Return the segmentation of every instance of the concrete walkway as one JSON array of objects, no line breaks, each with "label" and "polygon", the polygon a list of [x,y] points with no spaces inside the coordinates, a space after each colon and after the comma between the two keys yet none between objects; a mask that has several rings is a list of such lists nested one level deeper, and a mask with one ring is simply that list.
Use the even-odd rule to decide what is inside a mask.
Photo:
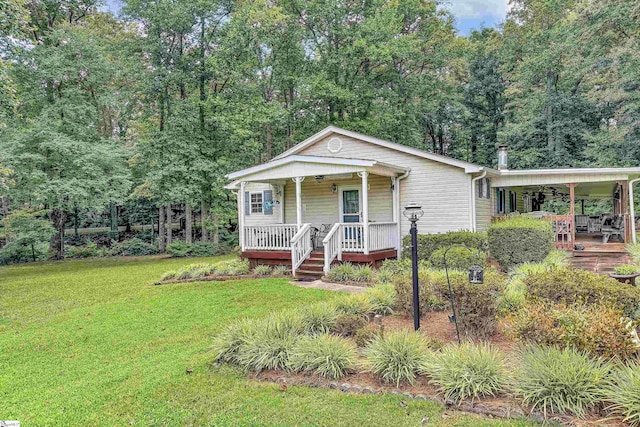
[{"label": "concrete walkway", "polygon": [[363,293],[366,289],[365,287],[353,286],[334,283],[330,283],[319,280],[309,282],[301,281],[291,281],[290,283],[296,286],[304,288],[313,289],[319,289],[331,291],[344,292],[350,293],[357,294]]}]

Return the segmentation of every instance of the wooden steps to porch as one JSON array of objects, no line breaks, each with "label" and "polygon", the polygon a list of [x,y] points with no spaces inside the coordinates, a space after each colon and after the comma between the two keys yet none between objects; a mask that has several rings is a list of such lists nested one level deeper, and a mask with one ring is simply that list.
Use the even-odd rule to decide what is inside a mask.
[{"label": "wooden steps to porch", "polygon": [[591,271],[604,275],[608,275],[614,272],[615,267],[631,262],[631,258],[625,247],[625,243],[601,243],[601,241],[593,238],[583,237],[577,239],[577,244],[584,245],[584,250],[575,250],[572,252],[573,256],[569,261],[573,268]]},{"label": "wooden steps to porch", "polygon": [[296,277],[300,280],[316,280],[322,277],[324,274],[323,270],[324,266],[324,250],[314,250],[310,255],[302,264],[298,270],[296,270]]}]

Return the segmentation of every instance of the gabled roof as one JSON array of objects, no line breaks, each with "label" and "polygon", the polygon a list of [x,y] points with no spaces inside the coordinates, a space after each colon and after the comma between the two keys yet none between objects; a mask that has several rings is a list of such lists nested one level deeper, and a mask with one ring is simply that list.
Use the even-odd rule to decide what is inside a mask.
[{"label": "gabled roof", "polygon": [[333,126],[330,126],[313,135],[290,149],[275,157],[274,160],[281,159],[298,153],[333,133],[360,140],[376,145],[413,155],[419,157],[464,169],[468,173],[473,173],[488,169],[471,163],[432,153],[426,151],[385,140]]}]

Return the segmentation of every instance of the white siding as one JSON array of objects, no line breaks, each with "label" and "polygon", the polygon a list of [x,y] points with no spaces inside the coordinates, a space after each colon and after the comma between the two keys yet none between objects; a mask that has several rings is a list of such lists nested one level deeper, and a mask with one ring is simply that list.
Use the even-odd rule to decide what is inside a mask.
[{"label": "white siding", "polygon": [[[245,225],[248,226],[256,225],[275,224],[280,223],[280,210],[282,206],[281,204],[273,207],[273,215],[266,215],[263,213],[255,213],[248,215],[245,214]],[[274,187],[267,183],[247,183],[245,189],[248,192],[262,192],[265,190],[273,190],[273,199],[275,200],[280,198],[276,196],[276,192]],[[246,209],[242,206],[243,211]]]},{"label": "white siding", "polygon": [[491,222],[491,219],[493,215],[493,201],[495,189],[491,188],[491,199],[484,198],[480,198],[476,196],[476,223],[477,231],[483,232],[487,230]]},{"label": "white siding", "polygon": [[[415,156],[347,137],[339,136],[342,141],[342,148],[338,153],[333,153],[328,150],[327,144],[328,140],[336,136],[332,134],[297,154],[306,155],[366,159],[375,160],[411,169],[410,176],[401,181],[401,190],[400,199],[401,209],[410,202],[415,202],[421,204],[425,214],[418,224],[419,232],[424,234],[435,233],[467,229],[471,229],[470,204],[469,196],[471,177],[460,168],[421,158]],[[402,235],[408,234],[410,223],[400,213]],[[391,205],[389,205],[389,219],[391,216]],[[289,219],[288,208],[285,210]]]},{"label": "white siding", "polygon": [[[307,177],[302,184],[302,200],[303,208],[302,217],[303,223],[310,223],[317,228],[322,224],[333,224],[339,221],[339,192],[332,193],[332,185],[361,188],[362,181],[358,175],[354,174],[351,179],[341,179],[333,180],[328,175],[322,183],[316,182],[313,177]],[[369,175],[369,220],[377,222],[392,222],[392,198],[390,178],[376,175]],[[289,180],[285,187],[285,223],[296,224],[296,202],[295,183]]]}]

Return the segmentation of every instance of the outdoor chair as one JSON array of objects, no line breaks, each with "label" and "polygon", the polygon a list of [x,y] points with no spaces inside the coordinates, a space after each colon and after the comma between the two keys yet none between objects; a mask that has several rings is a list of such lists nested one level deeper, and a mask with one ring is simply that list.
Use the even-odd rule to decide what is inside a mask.
[{"label": "outdoor chair", "polygon": [[624,241],[624,217],[621,215],[616,215],[611,221],[610,223],[604,222],[601,230],[603,237],[603,243],[608,243],[608,242],[612,236],[617,236],[620,241]]}]

